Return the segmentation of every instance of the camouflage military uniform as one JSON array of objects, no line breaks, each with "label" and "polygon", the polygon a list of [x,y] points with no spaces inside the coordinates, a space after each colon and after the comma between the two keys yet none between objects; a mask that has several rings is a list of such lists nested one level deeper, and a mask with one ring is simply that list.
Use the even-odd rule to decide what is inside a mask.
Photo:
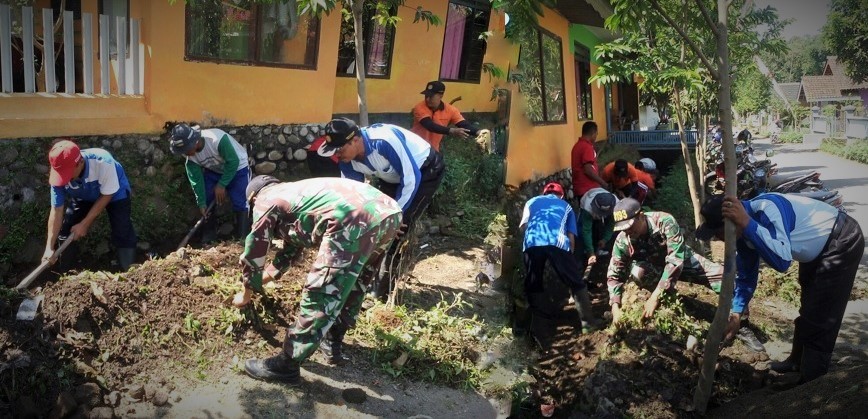
[{"label": "camouflage military uniform", "polygon": [[662,212],[649,211],[644,213],[648,224],[648,233],[635,241],[624,232],[619,233],[615,240],[607,275],[608,289],[610,296],[610,304],[620,304],[624,284],[635,268],[640,267],[647,271],[641,280],[660,277],[656,287],[666,290],[672,290],[676,281],[682,277],[692,282],[708,285],[714,292],[719,292],[723,273],[723,267],[693,252],[684,242],[680,227],[672,215]]},{"label": "camouflage military uniform", "polygon": [[360,275],[368,260],[375,260],[395,237],[401,224],[402,210],[395,201],[372,187],[352,180],[335,178],[319,178],[290,183],[277,184],[262,190],[256,199],[253,209],[254,226],[245,243],[245,250],[241,257],[244,286],[261,292],[264,262],[272,238],[284,239],[285,247],[264,270],[276,279],[301,248],[319,244],[319,253],[307,277],[300,305],[300,312],[294,326],[287,331],[284,349],[287,355],[298,361],[304,360],[314,351],[325,334],[339,328],[341,334],[353,326],[361,305],[370,274]]}]

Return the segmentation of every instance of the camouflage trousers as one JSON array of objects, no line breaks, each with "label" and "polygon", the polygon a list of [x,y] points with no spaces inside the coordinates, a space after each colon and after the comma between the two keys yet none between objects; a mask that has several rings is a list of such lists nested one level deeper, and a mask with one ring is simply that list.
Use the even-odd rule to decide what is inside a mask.
[{"label": "camouflage trousers", "polygon": [[[346,331],[354,326],[364,298],[371,276],[365,268],[368,261],[378,259],[395,237],[401,224],[402,214],[397,213],[384,218],[378,225],[365,229],[350,228],[351,234],[334,234],[323,237],[317,257],[309,273],[302,294],[297,318],[294,325],[288,329],[282,350],[294,360],[301,361],[309,357],[316,349],[327,333],[343,336]],[[367,273],[362,275],[363,269]]]},{"label": "camouflage trousers", "polygon": [[[690,252],[690,257],[686,259],[680,273],[672,273],[677,276],[678,280],[685,280],[692,283],[706,286],[716,293],[720,293],[724,270],[722,265],[716,263],[696,253]],[[642,261],[632,261],[630,273],[633,278],[636,278],[640,285],[654,289],[660,278],[662,273],[662,269],[652,264]],[[668,291],[674,290],[676,280],[672,282]]]}]

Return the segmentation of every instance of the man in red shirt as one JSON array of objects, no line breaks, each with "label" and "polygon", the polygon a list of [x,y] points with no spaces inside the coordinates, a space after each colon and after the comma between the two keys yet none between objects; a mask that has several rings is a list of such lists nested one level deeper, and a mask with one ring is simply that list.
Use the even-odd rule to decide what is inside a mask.
[{"label": "man in red shirt", "polygon": [[[477,136],[480,131],[463,118],[459,110],[455,107],[442,101],[445,90],[445,84],[439,81],[431,81],[426,85],[426,89],[421,92],[426,98],[413,107],[413,123],[411,131],[426,140],[434,150],[440,152],[440,144],[444,135],[451,135],[460,138],[468,138]],[[450,129],[450,123],[456,126]]]},{"label": "man in red shirt", "polygon": [[597,124],[592,121],[587,121],[582,128],[582,135],[578,140],[572,149],[571,158],[573,190],[575,197],[577,200],[591,189],[600,187],[604,188],[608,188],[607,182],[602,179],[598,173],[597,156],[594,146],[598,131]]}]

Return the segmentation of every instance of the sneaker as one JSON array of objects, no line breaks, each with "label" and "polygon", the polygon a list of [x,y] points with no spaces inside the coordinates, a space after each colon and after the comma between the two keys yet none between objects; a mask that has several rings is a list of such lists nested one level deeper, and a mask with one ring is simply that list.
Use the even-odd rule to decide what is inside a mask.
[{"label": "sneaker", "polygon": [[764,352],[765,350],[764,346],[759,340],[752,330],[746,326],[742,326],[738,331],[736,337],[740,340],[751,350],[755,352]]},{"label": "sneaker", "polygon": [[300,381],[300,363],[287,357],[283,352],[275,356],[261,360],[259,359],[250,359],[245,362],[245,372],[250,376],[255,379],[267,381],[278,381],[297,385]]}]

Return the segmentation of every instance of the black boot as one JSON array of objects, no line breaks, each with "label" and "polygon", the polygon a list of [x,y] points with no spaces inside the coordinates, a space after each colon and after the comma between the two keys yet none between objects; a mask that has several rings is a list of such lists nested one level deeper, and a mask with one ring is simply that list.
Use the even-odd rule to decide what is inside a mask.
[{"label": "black boot", "polygon": [[331,365],[342,365],[350,359],[345,357],[342,352],[342,345],[346,330],[334,330],[339,325],[335,324],[332,328],[330,328],[326,335],[321,341],[319,347],[319,351],[326,357],[326,361]]},{"label": "black boot", "polygon": [[292,384],[296,384],[300,382],[300,363],[287,356],[284,351],[272,357],[264,359],[248,359],[245,363],[245,372],[253,378],[260,380],[271,381],[278,381]]},{"label": "black boot", "polygon": [[120,248],[116,249],[117,263],[118,261],[119,269],[122,273],[123,272],[127,271],[131,265],[135,262],[136,250],[135,246],[132,248]]},{"label": "black boot", "polygon": [[251,228],[251,221],[248,215],[247,211],[235,211],[235,235],[237,239],[241,239],[243,241],[250,232]]},{"label": "black boot", "polygon": [[217,222],[216,207],[207,217],[201,228],[201,244],[205,245],[209,244],[213,242],[217,239]]},{"label": "black boot", "polygon": [[803,346],[800,340],[799,326],[796,326],[794,332],[792,348],[789,356],[784,361],[771,362],[769,365],[770,370],[781,374],[788,373],[797,372],[800,370],[800,366],[803,350]]},{"label": "black boot", "polygon": [[807,383],[827,373],[830,366],[832,354],[818,351],[808,348],[804,348],[802,356],[800,366],[801,377],[799,381],[799,384]]}]

